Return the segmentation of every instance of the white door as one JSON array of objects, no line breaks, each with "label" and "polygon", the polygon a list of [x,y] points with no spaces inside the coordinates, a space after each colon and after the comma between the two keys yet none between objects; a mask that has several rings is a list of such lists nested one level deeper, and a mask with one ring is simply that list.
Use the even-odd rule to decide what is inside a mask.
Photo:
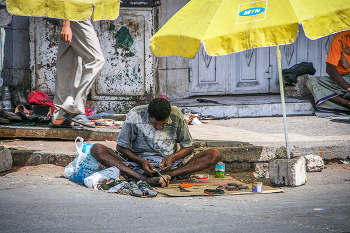
[{"label": "white door", "polygon": [[268,48],[263,48],[247,50],[242,52],[226,55],[213,57],[206,54],[205,50],[202,45],[199,52],[194,59],[190,60],[190,68],[192,71],[192,75],[190,78],[190,91],[191,95],[208,95],[231,94],[267,93],[269,92],[269,81],[266,74],[269,70],[269,55]]}]

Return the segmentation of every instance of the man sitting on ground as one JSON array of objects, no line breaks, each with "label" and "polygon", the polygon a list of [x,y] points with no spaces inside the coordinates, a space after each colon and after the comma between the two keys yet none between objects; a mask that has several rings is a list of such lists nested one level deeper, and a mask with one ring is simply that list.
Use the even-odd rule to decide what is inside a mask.
[{"label": "man sitting on ground", "polygon": [[337,110],[350,111],[350,29],[336,34],[334,37],[330,47],[326,62],[326,72],[331,77],[316,77],[310,78],[307,82],[307,86],[314,97],[316,106],[318,110],[323,110],[327,111]]},{"label": "man sitting on ground", "polygon": [[[194,154],[194,145],[186,122],[181,111],[175,107],[171,106],[167,100],[160,98],[155,98],[147,105],[139,106],[131,109],[126,118],[125,122],[117,140],[117,152],[101,144],[95,144],[91,149],[90,153],[98,162],[107,167],[116,166],[120,171],[120,173],[138,180],[142,180],[151,185],[160,185],[163,187],[168,186],[170,179],[186,175],[206,169],[221,161],[222,155],[218,149],[211,149]],[[156,168],[158,168],[163,177],[157,176]],[[179,143],[180,149],[176,150]]]}]

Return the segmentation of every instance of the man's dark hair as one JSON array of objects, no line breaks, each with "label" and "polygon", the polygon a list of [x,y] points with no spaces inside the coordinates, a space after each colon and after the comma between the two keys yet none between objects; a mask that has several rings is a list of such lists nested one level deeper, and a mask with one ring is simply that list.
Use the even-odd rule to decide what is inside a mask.
[{"label": "man's dark hair", "polygon": [[148,111],[150,118],[154,118],[157,121],[164,121],[168,118],[169,118],[171,111],[171,106],[169,102],[165,99],[161,98],[155,98],[149,103],[148,107]]}]

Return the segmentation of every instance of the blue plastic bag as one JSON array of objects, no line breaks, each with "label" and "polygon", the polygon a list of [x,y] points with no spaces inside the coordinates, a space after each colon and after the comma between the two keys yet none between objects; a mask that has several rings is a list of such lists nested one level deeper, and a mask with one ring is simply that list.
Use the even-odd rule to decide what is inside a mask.
[{"label": "blue plastic bag", "polygon": [[[84,185],[84,179],[89,176],[98,171],[101,170],[100,165],[101,165],[96,159],[91,156],[90,151],[91,147],[95,144],[91,143],[83,144],[83,138],[79,137],[77,137],[75,141],[77,152],[76,158],[68,165],[65,167],[64,172],[64,176],[69,179],[80,184]],[[77,143],[78,139],[81,142]]]}]

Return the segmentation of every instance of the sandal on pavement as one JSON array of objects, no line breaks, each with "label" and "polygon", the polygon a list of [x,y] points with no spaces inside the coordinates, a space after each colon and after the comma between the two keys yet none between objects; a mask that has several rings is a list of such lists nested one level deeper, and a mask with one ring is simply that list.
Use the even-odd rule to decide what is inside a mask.
[{"label": "sandal on pavement", "polygon": [[149,197],[153,197],[157,196],[158,192],[152,189],[149,184],[148,184],[144,181],[138,181],[137,184],[138,188],[143,192],[143,196]]},{"label": "sandal on pavement", "polygon": [[66,114],[62,115],[66,118],[71,121],[75,122],[84,126],[87,127],[95,128],[95,125],[91,125],[87,123],[91,122],[86,116],[84,113],[80,113],[74,116],[70,116],[67,112]]},{"label": "sandal on pavement", "polygon": [[83,127],[76,123],[73,124],[75,125],[71,125],[72,121],[71,121],[67,119],[65,119],[61,124],[57,124],[49,123],[49,127],[54,128],[83,128]]},{"label": "sandal on pavement", "polygon": [[138,188],[137,184],[132,181],[130,182],[125,184],[121,189],[121,193],[123,194],[127,194],[133,196],[141,197],[143,194],[143,192]]}]

